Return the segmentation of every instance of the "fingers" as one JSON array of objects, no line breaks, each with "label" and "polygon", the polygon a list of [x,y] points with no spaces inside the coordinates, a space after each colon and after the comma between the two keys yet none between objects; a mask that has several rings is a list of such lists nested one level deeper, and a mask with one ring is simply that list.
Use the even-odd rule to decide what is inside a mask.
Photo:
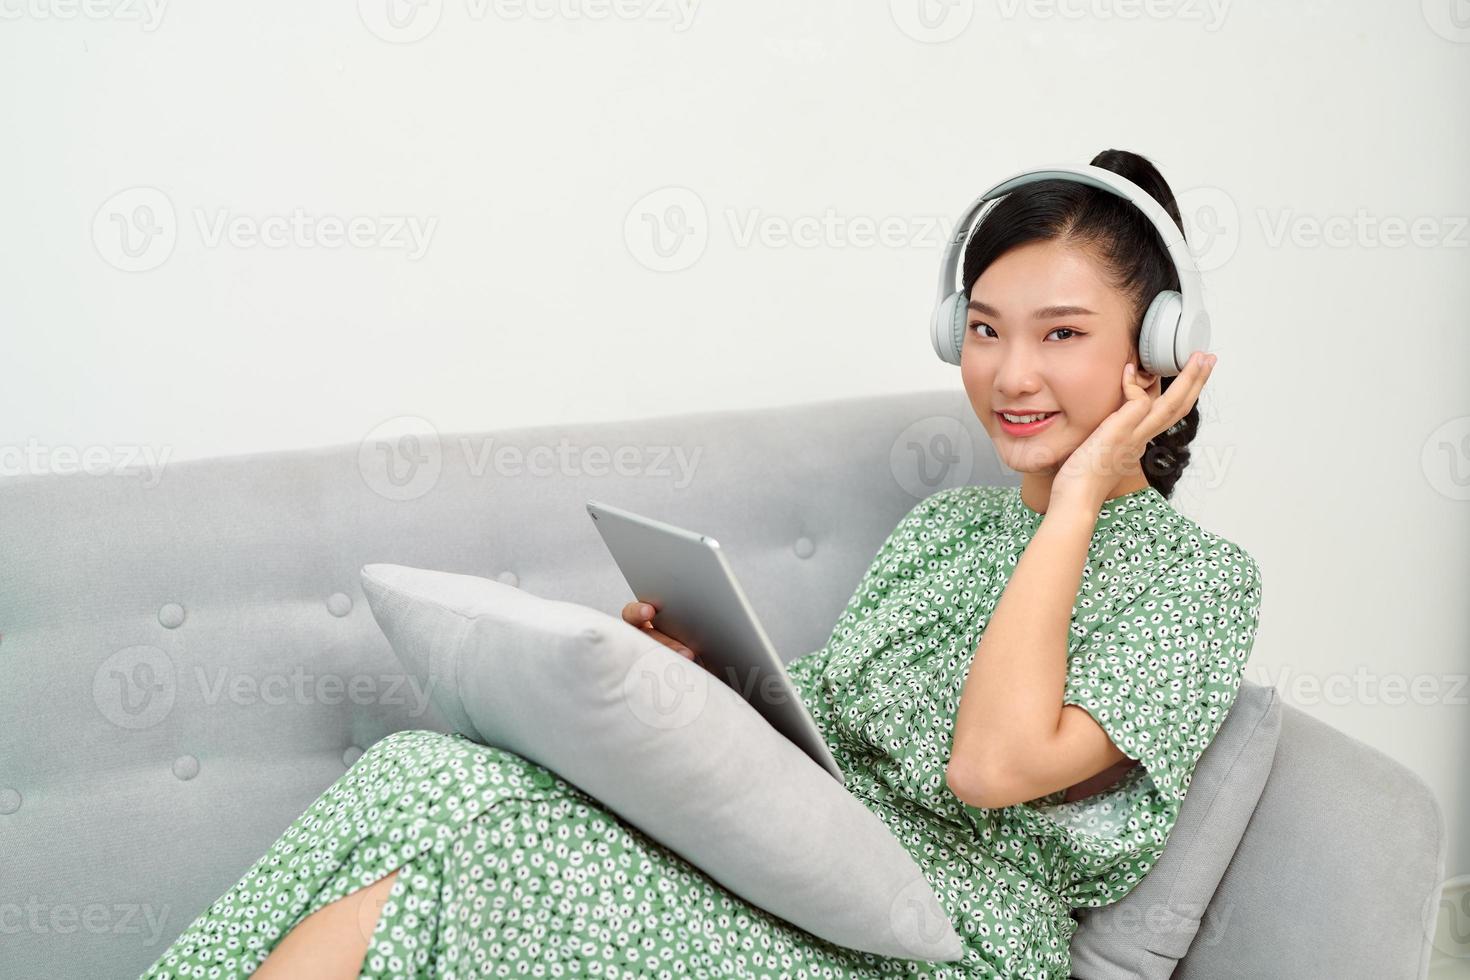
[{"label": "fingers", "polygon": [[1155,400],[1151,410],[1142,426],[1143,438],[1147,440],[1166,430],[1184,416],[1195,403],[1217,360],[1216,355],[1195,351],[1187,362],[1183,370],[1167,391]]},{"label": "fingers", "polygon": [[1217,360],[1215,355],[1202,352],[1195,352],[1187,363],[1180,377],[1183,384],[1174,383],[1164,397],[1172,397],[1178,390],[1179,396],[1170,405],[1166,423],[1160,431],[1182,418],[1195,403]]},{"label": "fingers", "polygon": [[1137,379],[1137,368],[1130,360],[1125,366],[1123,385],[1124,395],[1128,402],[1135,402],[1147,406],[1149,402],[1149,394],[1148,387],[1152,387],[1152,383],[1147,387],[1140,384]]},{"label": "fingers", "polygon": [[634,625],[641,626],[650,621],[655,610],[652,605],[635,600],[626,604],[622,609],[622,619]]},{"label": "fingers", "polygon": [[669,647],[687,659],[692,661],[696,660],[696,654],[688,647],[654,628],[649,626],[646,631],[660,642]]},{"label": "fingers", "polygon": [[697,660],[697,656],[690,648],[652,626],[651,618],[656,611],[654,605],[635,600],[626,604],[622,609],[621,614],[623,620],[641,629],[659,642],[692,661]]}]

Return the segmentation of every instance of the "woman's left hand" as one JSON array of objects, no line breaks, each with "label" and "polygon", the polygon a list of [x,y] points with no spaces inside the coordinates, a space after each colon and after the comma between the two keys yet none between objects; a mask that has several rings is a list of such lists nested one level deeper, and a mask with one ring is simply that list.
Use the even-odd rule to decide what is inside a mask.
[{"label": "woman's left hand", "polygon": [[1147,390],[1137,383],[1132,361],[1124,366],[1122,385],[1125,403],[1101,423],[1086,440],[1073,451],[1053,479],[1048,510],[1060,502],[1076,502],[1097,512],[1121,479],[1141,458],[1149,441],[1184,417],[1195,403],[1215,363],[1215,355],[1196,352],[1167,391],[1160,393],[1162,378],[1156,378]]}]

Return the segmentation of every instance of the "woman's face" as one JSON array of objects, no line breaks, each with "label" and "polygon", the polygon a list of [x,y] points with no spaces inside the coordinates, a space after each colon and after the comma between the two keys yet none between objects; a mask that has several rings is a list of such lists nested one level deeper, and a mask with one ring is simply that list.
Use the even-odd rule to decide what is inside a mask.
[{"label": "woman's face", "polygon": [[[1103,420],[1123,404],[1122,374],[1125,363],[1138,364],[1133,337],[1133,314],[1125,295],[1108,284],[1088,252],[1056,241],[1041,241],[1014,248],[992,263],[972,286],[961,355],[961,375],[971,405],[993,441],[1003,464],[1018,472],[1053,474]],[[1058,413],[1031,432],[1002,421],[1000,409]],[[1158,379],[1138,368],[1137,382],[1155,396],[1159,393]]]}]

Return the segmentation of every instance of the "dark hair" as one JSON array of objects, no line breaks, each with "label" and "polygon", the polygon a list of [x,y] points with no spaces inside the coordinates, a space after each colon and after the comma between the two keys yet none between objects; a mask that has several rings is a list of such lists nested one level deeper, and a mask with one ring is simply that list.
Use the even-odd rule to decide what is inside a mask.
[{"label": "dark hair", "polygon": [[[1086,249],[1098,259],[1107,280],[1128,296],[1132,310],[1132,338],[1136,352],[1143,314],[1155,295],[1164,290],[1179,290],[1178,275],[1153,224],[1134,204],[1109,192],[1068,180],[1050,179],[1021,186],[992,203],[968,242],[963,263],[963,289],[966,296],[986,268],[1009,250],[1039,240],[1058,240]],[[1197,433],[1200,417],[1197,402],[1179,422],[1149,442],[1139,463],[1149,483],[1167,499],[1190,459],[1189,444]],[[1105,150],[1090,161],[1092,165],[1117,173],[1143,188],[1161,205],[1183,234],[1183,225],[1174,196],[1165,179],[1148,159],[1128,151]],[[1174,377],[1163,377],[1160,391],[1167,391]]]}]

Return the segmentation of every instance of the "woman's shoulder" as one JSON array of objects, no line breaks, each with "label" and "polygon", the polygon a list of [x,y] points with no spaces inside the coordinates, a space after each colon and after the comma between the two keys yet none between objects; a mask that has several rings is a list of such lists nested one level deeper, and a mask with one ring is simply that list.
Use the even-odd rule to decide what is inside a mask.
[{"label": "woman's shoulder", "polygon": [[1261,585],[1261,570],[1257,559],[1244,545],[1220,532],[1207,528],[1166,502],[1158,528],[1159,536],[1153,551],[1174,575],[1186,575],[1202,582],[1212,581],[1229,588],[1259,590]]}]

